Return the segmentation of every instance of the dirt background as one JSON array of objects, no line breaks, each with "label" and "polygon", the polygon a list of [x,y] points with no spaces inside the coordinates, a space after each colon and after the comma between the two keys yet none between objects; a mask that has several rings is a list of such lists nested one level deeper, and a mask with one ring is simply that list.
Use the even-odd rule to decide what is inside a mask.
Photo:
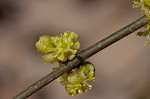
[{"label": "dirt background", "polygon": [[[43,63],[41,55],[37,51],[34,46],[39,36],[45,34],[53,36],[57,35],[66,31],[73,31],[80,34],[81,50],[86,48],[100,40],[132,22],[143,15],[138,13],[138,9],[132,9],[132,0],[0,0],[0,99],[10,99],[24,89],[46,75],[50,72],[52,68],[58,66],[58,64]],[[150,56],[149,49],[150,51],[150,46],[146,47],[144,45],[144,40],[147,38],[136,36],[136,33],[134,33],[129,36],[112,45],[88,59],[90,61],[95,64],[96,70],[96,81],[92,83],[93,89],[81,95],[77,95],[73,97],[67,94],[63,86],[56,81],[53,82],[33,95],[29,99],[93,99],[150,99]]]}]

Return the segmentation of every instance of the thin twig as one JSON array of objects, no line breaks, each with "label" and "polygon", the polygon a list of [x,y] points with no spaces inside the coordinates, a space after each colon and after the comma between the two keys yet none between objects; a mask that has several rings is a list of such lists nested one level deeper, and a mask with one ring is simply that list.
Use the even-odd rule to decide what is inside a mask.
[{"label": "thin twig", "polygon": [[142,17],[125,27],[116,32],[100,41],[86,49],[82,51],[78,54],[77,54],[75,58],[67,63],[66,66],[62,66],[58,69],[54,71],[53,71],[35,83],[17,95],[12,99],[25,99],[33,94],[51,82],[60,76],[64,73],[72,70],[73,69],[82,62],[86,59],[90,57],[96,53],[102,50],[112,44],[123,38],[132,33],[138,29],[142,27],[148,23],[150,21],[145,17],[147,16],[144,16]]}]

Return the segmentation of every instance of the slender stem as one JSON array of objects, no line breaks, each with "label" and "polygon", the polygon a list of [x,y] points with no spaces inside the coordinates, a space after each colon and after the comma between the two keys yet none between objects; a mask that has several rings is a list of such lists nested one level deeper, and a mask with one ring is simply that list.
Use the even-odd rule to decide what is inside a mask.
[{"label": "slender stem", "polygon": [[60,76],[64,73],[72,70],[73,69],[83,61],[88,58],[112,44],[123,38],[132,33],[138,29],[142,27],[148,23],[150,21],[145,17],[147,16],[144,16],[142,17],[125,27],[114,33],[109,36],[98,42],[86,49],[82,51],[78,54],[77,54],[75,58],[67,63],[66,66],[62,66],[58,69],[54,71],[53,71],[38,81],[14,97],[13,99],[25,99],[33,94],[51,82]]}]

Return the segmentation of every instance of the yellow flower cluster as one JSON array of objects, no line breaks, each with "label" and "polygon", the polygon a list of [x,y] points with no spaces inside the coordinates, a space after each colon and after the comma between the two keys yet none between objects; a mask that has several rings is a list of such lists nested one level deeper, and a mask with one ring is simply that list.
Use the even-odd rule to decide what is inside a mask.
[{"label": "yellow flower cluster", "polygon": [[65,32],[65,33],[60,35],[60,36],[51,37],[47,35],[41,36],[40,37],[38,42],[36,42],[36,47],[38,50],[38,51],[43,53],[44,54],[43,59],[46,63],[47,62],[53,63],[57,61],[61,62],[65,62],[66,60],[70,60],[76,55],[78,50],[79,50],[80,46],[80,43],[78,41],[79,36],[76,33],[72,32]]},{"label": "yellow flower cluster", "polygon": [[[144,12],[148,19],[149,18],[150,20],[150,0],[140,0],[140,2],[134,1],[133,4],[134,2],[133,8],[136,8],[141,7],[141,12]],[[137,35],[140,36],[147,36],[147,40],[146,38],[144,45],[147,46],[150,34],[150,23],[149,23],[145,26],[146,28],[146,30],[141,32],[138,32]]]},{"label": "yellow flower cluster", "polygon": [[75,69],[70,73],[66,73],[59,77],[58,80],[62,85],[65,85],[66,90],[71,96],[75,96],[76,94],[80,93],[80,94],[87,91],[87,90],[92,88],[92,85],[88,84],[87,81],[94,81],[95,79],[95,72],[94,65],[89,62],[84,62],[80,67]]},{"label": "yellow flower cluster", "polygon": [[[78,38],[79,38],[77,34],[73,32],[65,32],[65,33],[58,36],[53,37],[47,36],[49,35],[40,36],[39,40],[35,44],[38,51],[44,54],[43,59],[46,62],[54,63],[55,62],[59,62],[61,67],[67,60],[71,60],[77,53],[80,47],[80,43],[78,42]],[[89,62],[83,62],[83,64],[78,68],[73,69],[71,72],[63,74],[63,75],[58,78],[58,81],[63,85],[65,85],[65,88],[68,93],[73,96],[77,95],[75,94],[86,92],[87,90],[92,88],[92,85],[90,85],[86,82],[92,80],[93,81],[95,78],[95,72],[94,65]],[[55,71],[58,68],[54,68]]]}]

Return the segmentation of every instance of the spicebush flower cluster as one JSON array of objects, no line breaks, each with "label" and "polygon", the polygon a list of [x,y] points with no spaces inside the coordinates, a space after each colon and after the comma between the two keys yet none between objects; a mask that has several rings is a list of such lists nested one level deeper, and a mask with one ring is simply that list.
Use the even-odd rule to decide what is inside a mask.
[{"label": "spicebush flower cluster", "polygon": [[[80,44],[78,40],[79,36],[76,33],[67,31],[67,32],[58,36],[53,37],[46,35],[40,36],[39,40],[37,41],[35,45],[38,51],[44,54],[43,56],[43,60],[46,62],[54,63],[55,62],[59,62],[60,66],[66,62],[68,60],[70,60],[74,58],[78,51],[80,47]],[[74,96],[79,93],[81,94],[82,93],[87,91],[87,90],[92,88],[92,85],[88,84],[87,81],[94,81],[95,79],[95,70],[94,65],[89,62],[83,62],[79,68],[76,68],[69,72],[70,73],[65,73],[57,79],[63,85],[65,85],[65,88],[69,95]],[[59,67],[55,68],[53,69],[55,70]]]}]

